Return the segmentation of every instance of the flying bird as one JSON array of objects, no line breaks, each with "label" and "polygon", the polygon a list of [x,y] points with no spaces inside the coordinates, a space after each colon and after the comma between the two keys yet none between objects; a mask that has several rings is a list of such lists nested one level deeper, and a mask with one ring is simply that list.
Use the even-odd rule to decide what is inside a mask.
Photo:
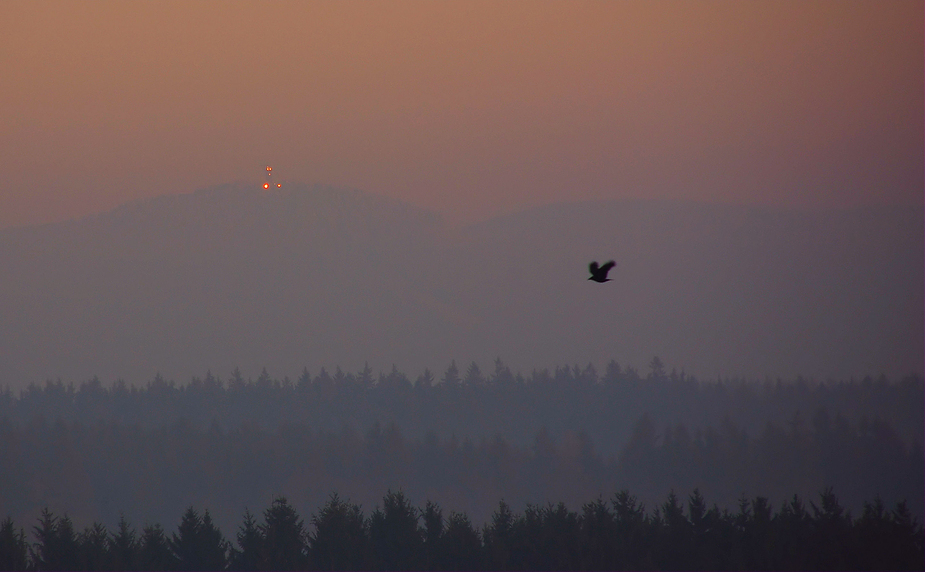
[{"label": "flying bird", "polygon": [[616,265],[615,261],[611,260],[601,266],[598,265],[597,261],[590,262],[589,268],[591,275],[588,279],[596,282],[603,283],[612,279],[607,278],[608,271]]}]

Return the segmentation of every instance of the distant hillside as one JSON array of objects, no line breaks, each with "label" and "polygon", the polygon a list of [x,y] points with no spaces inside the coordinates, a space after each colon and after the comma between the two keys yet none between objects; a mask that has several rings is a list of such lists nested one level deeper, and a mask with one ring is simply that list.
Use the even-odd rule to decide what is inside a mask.
[{"label": "distant hillside", "polygon": [[[592,361],[601,368],[611,357],[644,369],[653,355],[698,375],[812,376],[922,373],[923,214],[921,208],[811,212],[667,202],[613,202],[550,205],[448,232],[436,214],[360,191],[292,185],[281,193],[268,193],[242,185],[227,185],[184,195],[174,195],[126,205],[108,213],[57,224],[0,231],[0,348],[0,384],[16,387],[51,377],[75,382],[98,374],[107,384],[118,377],[140,384],[158,372],[183,382],[210,369],[226,376],[235,365],[254,377],[264,365],[276,376],[296,376],[303,366],[358,370],[367,359],[375,370],[389,370],[393,362],[410,374],[428,367],[440,373],[454,357],[463,366],[476,359],[485,370],[498,355],[517,370]],[[612,258],[619,262],[606,285],[585,280],[589,260]]]},{"label": "distant hillside", "polygon": [[126,205],[109,213],[53,225],[0,232],[0,263],[11,272],[0,288],[2,371],[15,387],[20,380],[60,376],[71,380],[97,375],[109,381],[118,376],[141,383],[159,371],[180,379],[208,367],[224,372],[238,364],[247,372],[263,365],[297,372],[306,364],[341,362],[352,366],[400,347],[393,344],[377,348],[387,337],[381,328],[395,315],[404,317],[417,309],[407,291],[423,271],[419,261],[432,246],[440,222],[436,216],[406,204],[355,191],[293,186],[282,193],[268,193],[237,184]]},{"label": "distant hillside", "polygon": [[[600,364],[611,356],[644,369],[653,355],[705,378],[718,375],[843,377],[884,372],[894,376],[923,369],[923,212],[920,207],[814,211],[659,201],[556,204],[491,220],[463,230],[450,257],[458,261],[446,287],[461,297],[457,301],[482,317],[481,355],[502,344],[509,362],[535,364],[539,356],[558,364],[567,360]],[[585,281],[587,261],[609,259],[618,261],[608,284],[598,285]]]}]

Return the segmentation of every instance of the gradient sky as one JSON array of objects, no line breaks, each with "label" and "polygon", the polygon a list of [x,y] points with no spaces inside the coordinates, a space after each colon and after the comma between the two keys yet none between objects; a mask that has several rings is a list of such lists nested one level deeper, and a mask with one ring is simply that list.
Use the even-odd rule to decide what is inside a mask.
[{"label": "gradient sky", "polygon": [[455,221],[470,221],[547,202],[591,198],[654,197],[808,206],[849,206],[875,203],[922,204],[923,193],[923,2],[838,2],[360,2],[93,2],[1,2],[0,20],[0,227],[48,222],[105,210],[132,199],[191,190],[232,180],[257,179],[267,163],[283,178],[357,187],[445,212]]}]

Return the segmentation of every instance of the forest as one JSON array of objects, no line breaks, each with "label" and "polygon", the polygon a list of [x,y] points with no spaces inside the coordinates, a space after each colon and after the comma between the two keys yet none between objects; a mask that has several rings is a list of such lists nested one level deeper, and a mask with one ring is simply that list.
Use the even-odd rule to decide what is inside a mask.
[{"label": "forest", "polygon": [[[7,517],[3,534],[5,551],[42,570],[41,535],[71,534],[78,545],[95,534],[98,548],[129,529],[127,523],[144,523],[137,542],[159,530],[167,547],[174,538],[152,523],[175,523],[178,516],[211,530],[261,529],[247,510],[279,504],[308,515],[340,498],[351,499],[350,512],[364,531],[363,546],[376,546],[376,510],[387,511],[394,490],[426,526],[427,506],[443,507],[448,535],[463,525],[479,559],[458,566],[537,568],[551,557],[517,548],[517,559],[499,565],[487,531],[505,509],[530,534],[548,534],[542,519],[565,519],[579,537],[596,509],[606,522],[622,523],[614,492],[631,491],[650,553],[591,555],[578,539],[556,567],[674,568],[665,550],[657,547],[668,534],[686,538],[704,554],[676,556],[705,568],[810,567],[807,554],[785,561],[715,560],[716,544],[728,552],[749,536],[741,519],[760,513],[777,526],[798,511],[806,529],[794,535],[809,543],[818,519],[842,518],[840,542],[869,528],[908,527],[921,537],[925,456],[922,450],[923,382],[916,376],[838,381],[701,379],[668,368],[654,357],[646,373],[611,361],[600,375],[592,364],[513,374],[499,359],[488,374],[473,363],[461,371],[453,361],[439,377],[426,370],[413,378],[396,369],[374,374],[369,366],[355,373],[304,370],[298,380],[272,378],[264,369],[255,380],[236,370],[225,380],[210,373],[182,384],[158,376],[138,386],[119,381],[106,386],[96,378],[76,384],[55,380],[0,394],[0,518]],[[321,509],[306,526],[300,566],[321,566],[310,537]],[[429,560],[426,542],[401,567],[452,567],[449,560]],[[386,567],[370,549],[346,567]],[[777,545],[787,535],[778,529],[759,544],[781,559]],[[686,503],[684,532],[667,523],[672,511]],[[223,554],[232,567],[279,566],[283,564],[240,564],[231,542]],[[147,567],[186,567],[169,558]],[[700,498],[710,499],[714,506],[699,513]],[[20,527],[35,523],[28,542]],[[362,508],[377,507],[367,519]],[[850,566],[868,566],[853,558]],[[576,514],[563,507],[582,507]]]},{"label": "forest", "polygon": [[422,508],[414,507],[401,491],[389,491],[368,518],[359,506],[334,494],[305,522],[283,496],[275,498],[259,520],[247,510],[231,541],[224,536],[207,510],[185,509],[175,530],[169,533],[159,524],[146,524],[140,532],[122,517],[112,533],[98,522],[77,533],[71,519],[45,510],[32,530],[35,540],[31,545],[9,517],[0,524],[0,570],[593,570],[921,570],[924,562],[922,527],[911,516],[904,502],[888,511],[879,499],[865,505],[860,517],[852,518],[829,488],[807,506],[796,494],[775,511],[767,498],[740,499],[737,511],[720,510],[715,504],[711,507],[696,489],[685,502],[673,493],[651,511],[626,491],[585,503],[577,513],[562,503],[528,507],[519,514],[502,500],[485,527],[476,527],[465,513],[445,513],[437,503],[429,502]]}]

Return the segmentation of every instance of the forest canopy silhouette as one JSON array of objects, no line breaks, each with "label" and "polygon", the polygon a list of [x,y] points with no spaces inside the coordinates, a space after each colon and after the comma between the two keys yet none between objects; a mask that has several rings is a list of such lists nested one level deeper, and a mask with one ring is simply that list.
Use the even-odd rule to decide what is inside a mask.
[{"label": "forest canopy silhouette", "polygon": [[209,373],[181,385],[158,376],[141,387],[118,381],[107,387],[97,378],[75,384],[54,381],[31,385],[17,394],[0,391],[0,512],[18,523],[35,522],[45,508],[82,526],[98,521],[113,530],[122,516],[133,522],[171,522],[189,506],[208,508],[216,525],[227,531],[235,527],[245,507],[262,507],[281,494],[304,514],[322,505],[333,491],[365,508],[375,506],[384,490],[402,490],[416,507],[431,501],[468,517],[476,526],[488,521],[502,498],[515,512],[550,502],[576,507],[626,488],[648,507],[659,506],[670,491],[685,495],[696,489],[722,509],[735,511],[741,498],[765,497],[775,506],[795,495],[811,500],[830,487],[845,510],[859,516],[877,498],[889,509],[904,501],[912,517],[922,520],[923,494],[922,412],[923,382],[917,375],[891,381],[884,377],[847,381],[699,379],[668,368],[655,357],[645,373],[611,360],[600,374],[592,364],[514,374],[499,358],[486,374],[475,362],[461,369],[454,361],[438,376],[426,369],[413,378],[394,367],[389,372],[305,370],[297,380],[272,378],[265,370],[254,380],[235,370],[226,380]]},{"label": "forest canopy silhouette", "polygon": [[333,493],[306,523],[285,497],[275,497],[260,519],[246,509],[236,532],[226,537],[215,524],[209,511],[187,507],[173,533],[156,524],[147,524],[139,531],[122,516],[114,532],[97,522],[78,532],[70,518],[44,510],[32,531],[36,542],[28,544],[25,532],[9,518],[0,523],[0,568],[7,570],[381,570],[673,570],[681,569],[748,570],[919,570],[923,561],[923,528],[912,518],[904,502],[889,511],[879,499],[864,505],[863,513],[854,519],[830,489],[824,490],[816,501],[805,502],[795,495],[775,510],[766,497],[740,498],[737,511],[720,510],[695,489],[685,501],[672,492],[650,511],[626,490],[584,503],[577,513],[561,502],[529,506],[517,513],[502,499],[486,524],[475,526],[464,512],[445,513],[439,504],[428,501],[423,508],[415,507],[401,491],[388,491],[368,517],[358,505]]}]

